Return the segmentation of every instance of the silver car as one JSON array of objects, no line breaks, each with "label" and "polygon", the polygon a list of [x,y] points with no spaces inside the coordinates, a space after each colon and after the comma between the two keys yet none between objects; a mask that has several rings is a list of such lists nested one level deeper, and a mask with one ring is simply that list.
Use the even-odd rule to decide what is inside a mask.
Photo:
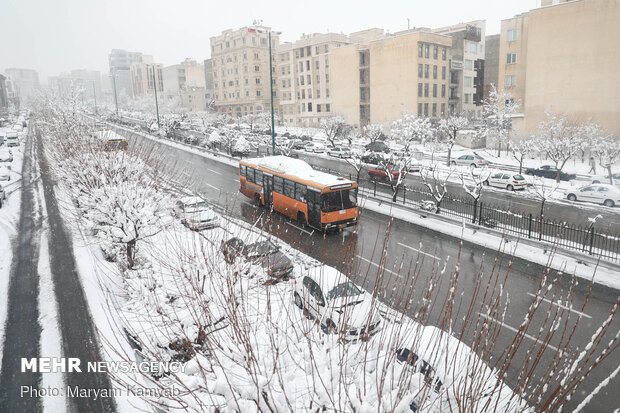
[{"label": "silver car", "polygon": [[466,155],[463,155],[459,157],[452,160],[451,163],[453,165],[465,166],[469,166],[473,168],[486,166],[489,164],[488,161],[479,155],[475,154],[470,154]]}]

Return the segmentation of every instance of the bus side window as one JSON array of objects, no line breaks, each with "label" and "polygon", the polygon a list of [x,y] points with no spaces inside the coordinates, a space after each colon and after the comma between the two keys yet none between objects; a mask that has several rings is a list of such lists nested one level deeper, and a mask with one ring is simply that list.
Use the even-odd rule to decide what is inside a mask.
[{"label": "bus side window", "polygon": [[247,176],[246,175],[246,167],[245,165],[241,165],[239,166],[240,170],[240,175],[243,177]]},{"label": "bus side window", "polygon": [[274,176],[274,179],[273,192],[277,192],[278,193],[283,194],[283,190],[284,182],[283,178],[276,176]]},{"label": "bus side window", "polygon": [[260,186],[263,186],[263,172],[259,170],[255,170],[255,183]]},{"label": "bus side window", "polygon": [[297,183],[295,185],[295,199],[302,202],[306,202],[306,198],[307,186],[303,184]]},{"label": "bus side window", "polygon": [[284,182],[284,195],[291,198],[294,198],[295,192],[295,184],[292,180],[285,179]]},{"label": "bus side window", "polygon": [[252,168],[248,167],[246,173],[247,177],[247,181],[248,181],[251,183],[255,183],[255,177],[254,172],[256,171]]}]

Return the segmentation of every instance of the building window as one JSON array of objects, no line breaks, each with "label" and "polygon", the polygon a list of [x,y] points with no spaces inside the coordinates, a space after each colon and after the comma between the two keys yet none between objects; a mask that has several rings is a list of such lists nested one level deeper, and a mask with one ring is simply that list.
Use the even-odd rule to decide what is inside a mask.
[{"label": "building window", "polygon": [[311,99],[312,99],[312,89],[308,89],[308,98]]},{"label": "building window", "polygon": [[310,60],[306,60],[306,70],[310,70]]},{"label": "building window", "polygon": [[303,100],[304,99],[306,98],[305,90],[304,88],[301,92],[301,96]]},{"label": "building window", "polygon": [[436,98],[437,96],[437,84],[433,84],[433,97]]},{"label": "building window", "polygon": [[434,65],[433,68],[433,79],[437,79],[437,65]]},{"label": "building window", "polygon": [[307,84],[310,85],[311,83],[311,76],[309,73],[307,76]]},{"label": "building window", "polygon": [[424,85],[424,97],[429,97],[429,85],[430,84],[426,83]]},{"label": "building window", "polygon": [[255,66],[255,72],[259,72],[260,71],[260,67],[259,66]]},{"label": "building window", "polygon": [[261,96],[261,91],[259,90],[256,91],[256,96],[259,97]]},{"label": "building window", "polygon": [[471,94],[466,93],[462,96],[464,96],[464,100],[463,103],[466,104],[470,104],[471,102]]},{"label": "building window", "polygon": [[441,114],[440,114],[443,118],[445,115],[445,103],[442,103],[441,106]]},{"label": "building window", "polygon": [[513,30],[508,30],[507,34],[507,38],[509,42],[515,41],[518,40],[518,33],[517,29],[511,29]]},{"label": "building window", "polygon": [[429,113],[429,105],[428,103],[424,103],[424,116],[428,117]]},{"label": "building window", "polygon": [[422,43],[418,43],[418,57],[423,57],[423,45]]},{"label": "building window", "polygon": [[445,80],[446,78],[446,66],[442,66],[442,80]]},{"label": "building window", "polygon": [[316,98],[320,98],[320,89],[316,89]]},{"label": "building window", "polygon": [[437,116],[437,105],[438,104],[434,103],[432,105],[432,116],[435,117]]},{"label": "building window", "polygon": [[516,85],[515,76],[513,75],[509,75],[505,77],[505,86],[508,87],[512,87]]},{"label": "building window", "polygon": [[307,106],[308,106],[308,112],[312,112],[312,104],[310,101]]},{"label": "building window", "polygon": [[301,85],[305,85],[304,81],[305,81],[304,77],[302,74],[300,77],[300,83]]},{"label": "building window", "polygon": [[303,62],[299,62],[299,71],[302,72],[303,72],[304,68],[303,70]]},{"label": "building window", "polygon": [[466,70],[473,70],[473,60],[469,59],[465,59],[463,63],[463,68]]},{"label": "building window", "polygon": [[298,57],[304,57],[304,50],[306,50],[302,47],[303,48],[299,49],[300,53]]},{"label": "building window", "polygon": [[418,77],[421,78],[423,77],[423,64],[418,64]]},{"label": "building window", "polygon": [[473,77],[469,76],[465,76],[464,79],[464,86],[467,87],[473,87]]},{"label": "building window", "polygon": [[478,49],[478,45],[474,42],[468,42],[468,51],[471,53],[477,53]]},{"label": "building window", "polygon": [[320,61],[317,59],[315,62],[315,66],[317,70],[320,68]]},{"label": "building window", "polygon": [[430,46],[429,44],[425,44],[424,48],[425,54],[424,52],[425,58],[429,58],[430,56]]},{"label": "building window", "polygon": [[331,112],[330,104],[326,104],[326,112]]},{"label": "building window", "polygon": [[423,116],[423,107],[422,103],[418,103],[418,113],[417,113],[419,117]]},{"label": "building window", "polygon": [[425,68],[424,72],[424,76],[425,78],[429,78],[429,66],[430,65],[426,64],[424,70]]},{"label": "building window", "polygon": [[259,53],[254,53],[254,57],[257,61],[259,58]]},{"label": "building window", "polygon": [[301,103],[301,112],[305,112],[305,103]]},{"label": "building window", "polygon": [[329,74],[327,74],[325,75],[326,81],[327,84],[329,81]]},{"label": "building window", "polygon": [[516,53],[508,53],[506,59],[506,63],[509,64],[516,64]]},{"label": "building window", "polygon": [[320,82],[320,75],[316,75],[316,83],[319,84]]},{"label": "building window", "polygon": [[418,97],[422,97],[423,95],[423,83],[418,83]]},{"label": "building window", "polygon": [[255,81],[256,84],[260,84],[260,78],[256,78]]},{"label": "building window", "polygon": [[438,46],[436,45],[434,46],[433,47],[433,59],[438,59]]},{"label": "building window", "polygon": [[316,111],[320,113],[321,111],[321,104],[317,104]]},{"label": "building window", "polygon": [[446,94],[446,85],[444,84],[442,84],[441,91],[441,97],[444,98],[445,98]]},{"label": "building window", "polygon": [[446,57],[447,53],[446,49],[444,46],[442,49],[442,60],[444,60],[445,62],[447,55]]},{"label": "building window", "polygon": [[[329,89],[326,89],[326,98],[329,98],[330,96],[330,94]],[[328,103],[327,108],[329,108],[329,104]],[[329,109],[325,110],[329,112]]]},{"label": "building window", "polygon": [[319,45],[315,46],[315,53],[317,56],[320,52],[319,51],[319,46],[317,46]]}]

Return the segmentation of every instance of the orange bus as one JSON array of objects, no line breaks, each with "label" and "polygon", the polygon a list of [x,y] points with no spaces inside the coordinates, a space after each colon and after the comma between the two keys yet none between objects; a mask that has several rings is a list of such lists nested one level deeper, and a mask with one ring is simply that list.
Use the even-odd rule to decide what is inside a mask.
[{"label": "orange bus", "polygon": [[314,170],[304,161],[283,156],[269,156],[269,157],[241,160],[239,166],[240,192],[260,205],[265,205],[297,221],[302,225],[307,225],[322,231],[337,230],[356,225],[358,217],[357,198],[357,182]]}]

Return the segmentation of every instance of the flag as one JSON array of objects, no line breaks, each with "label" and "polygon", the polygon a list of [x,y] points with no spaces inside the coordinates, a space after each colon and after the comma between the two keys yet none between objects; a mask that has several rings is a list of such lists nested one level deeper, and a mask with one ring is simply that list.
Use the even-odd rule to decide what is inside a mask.
[{"label": "flag", "polygon": [[252,33],[256,33],[256,30],[251,28],[248,28],[248,32]]}]

